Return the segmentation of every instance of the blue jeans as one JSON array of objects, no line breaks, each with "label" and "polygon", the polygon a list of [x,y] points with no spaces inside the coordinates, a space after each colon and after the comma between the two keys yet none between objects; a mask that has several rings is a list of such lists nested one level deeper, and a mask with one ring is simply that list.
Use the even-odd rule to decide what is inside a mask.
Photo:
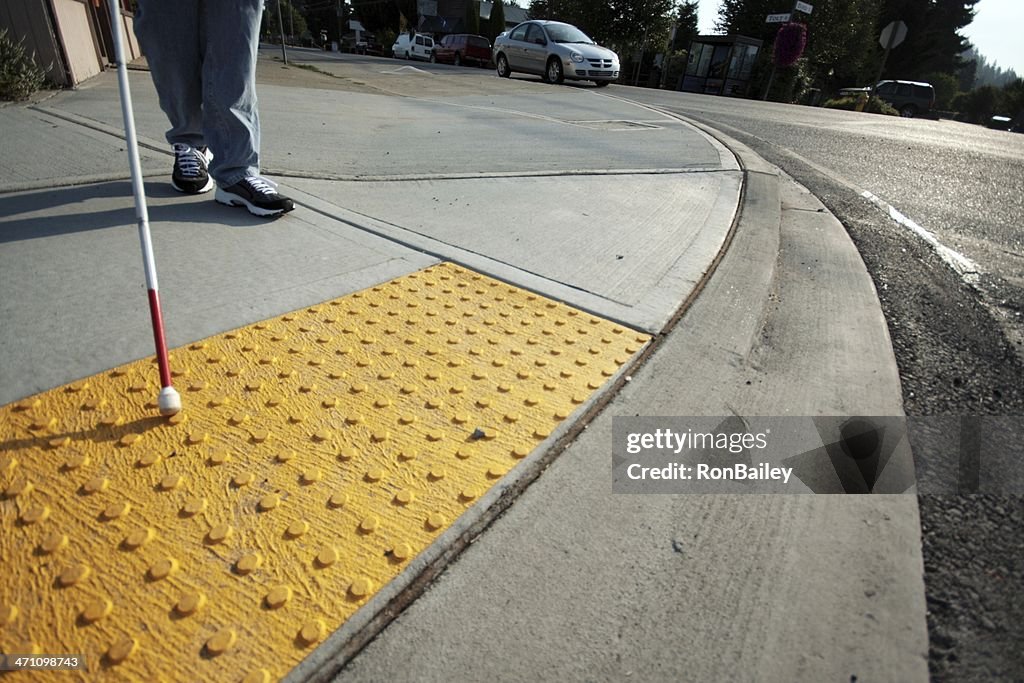
[{"label": "blue jeans", "polygon": [[263,0],[139,0],[134,22],[135,32],[147,60],[160,103],[171,124],[166,136],[168,143],[184,143],[195,147],[208,146],[214,155],[208,171],[219,186],[226,187],[259,172],[260,129],[255,88],[255,71]]}]

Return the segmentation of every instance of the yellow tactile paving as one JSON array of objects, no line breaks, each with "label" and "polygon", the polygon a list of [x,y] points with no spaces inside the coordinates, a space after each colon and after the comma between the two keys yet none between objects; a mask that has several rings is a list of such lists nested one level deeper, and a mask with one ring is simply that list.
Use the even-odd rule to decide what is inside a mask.
[{"label": "yellow tactile paving", "polygon": [[[169,420],[156,415],[157,373],[152,360],[138,361],[0,409],[0,648],[7,653],[81,654],[87,659],[88,680],[163,680],[190,681],[274,680],[282,676],[399,572],[566,418],[648,341],[646,336],[465,269],[443,264],[343,298],[198,342],[172,352],[172,367],[185,410]],[[14,673],[12,680],[75,680],[82,672]]]}]

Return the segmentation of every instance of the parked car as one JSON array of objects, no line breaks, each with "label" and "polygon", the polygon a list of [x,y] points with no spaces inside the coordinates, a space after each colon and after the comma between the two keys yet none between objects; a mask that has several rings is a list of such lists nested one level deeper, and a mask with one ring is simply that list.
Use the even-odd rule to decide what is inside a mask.
[{"label": "parked car", "polygon": [[353,49],[356,54],[367,55],[374,55],[379,56],[383,54],[383,47],[375,38],[369,37],[365,37],[355,43]]},{"label": "parked car", "polygon": [[452,34],[444,37],[440,42],[435,45],[431,61],[457,65],[474,63],[482,67],[489,66],[491,59],[491,45],[485,37],[479,35],[463,34]]},{"label": "parked car", "polygon": [[[897,80],[882,80],[876,86],[875,93],[877,97],[886,102],[898,110],[901,116],[909,118],[929,113],[935,105],[935,94],[933,86],[929,83]],[[870,92],[870,86],[861,88],[844,88],[839,91],[840,96],[853,96]]]},{"label": "parked car", "polygon": [[496,38],[493,50],[497,73],[502,77],[508,77],[514,72],[519,72],[540,75],[549,83],[561,83],[564,79],[593,81],[600,87],[618,79],[620,64],[617,54],[610,49],[599,46],[583,32],[571,24],[549,21],[526,21]]},{"label": "parked car", "polygon": [[434,46],[434,42],[432,37],[424,34],[415,34],[410,36],[407,32],[399,35],[392,47],[392,53],[395,58],[414,59],[429,61],[433,52]]}]

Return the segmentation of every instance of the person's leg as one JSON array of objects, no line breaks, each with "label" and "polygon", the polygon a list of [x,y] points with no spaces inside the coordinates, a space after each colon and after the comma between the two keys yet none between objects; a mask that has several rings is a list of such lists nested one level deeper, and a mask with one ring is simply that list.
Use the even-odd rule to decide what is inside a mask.
[{"label": "person's leg", "polygon": [[172,146],[175,156],[172,172],[172,184],[177,190],[187,193],[200,193],[212,189],[213,183],[206,171],[210,156],[205,146],[203,130],[202,85],[203,38],[200,23],[200,0],[180,0],[174,3],[163,0],[139,0],[134,20],[135,31],[148,62],[161,107],[172,124],[165,137]]},{"label": "person's leg", "polygon": [[256,61],[263,0],[201,0],[201,19],[206,39],[202,66],[204,133],[215,157],[209,170],[220,188],[230,186],[246,177],[259,174],[260,127],[255,86]]},{"label": "person's leg", "polygon": [[160,105],[170,121],[171,127],[165,135],[170,144],[180,143],[195,147],[204,146],[202,99],[202,48],[200,40],[199,11],[200,0],[139,0],[134,19],[134,29],[143,53],[147,59],[152,79],[158,94]]},{"label": "person's leg", "polygon": [[276,191],[276,184],[259,177],[260,125],[257,104],[255,74],[263,0],[207,0],[204,5],[202,19],[206,36],[203,73],[204,133],[215,155],[210,171],[217,184],[215,199],[222,204],[246,207],[250,213],[262,216],[276,216],[293,209],[293,202]]}]

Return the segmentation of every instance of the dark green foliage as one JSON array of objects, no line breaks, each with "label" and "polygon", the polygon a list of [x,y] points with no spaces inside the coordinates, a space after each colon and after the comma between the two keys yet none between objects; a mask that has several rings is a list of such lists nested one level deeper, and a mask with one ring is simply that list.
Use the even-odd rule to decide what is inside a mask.
[{"label": "dark green foliage", "polygon": [[684,76],[688,58],[688,52],[685,50],[679,50],[672,53],[667,57],[665,71],[663,78],[663,87],[672,90],[677,90],[681,88],[682,80]]},{"label": "dark green foliage", "polygon": [[0,99],[18,101],[27,99],[35,92],[41,88],[45,80],[45,71],[35,63],[34,56],[27,54],[22,41],[16,42],[9,37],[6,29],[0,29]]},{"label": "dark green foliage", "polygon": [[622,52],[629,49],[639,49],[643,43],[649,46],[665,46],[672,23],[673,0],[532,0],[529,9],[530,16],[536,18],[563,21],[577,26],[600,44],[615,48]]},{"label": "dark green foliage", "polygon": [[295,3],[296,7],[303,15],[310,31],[319,44],[321,31],[326,31],[328,41],[339,41],[344,34],[348,32],[348,22],[351,17],[351,9],[348,4],[335,0],[289,0]]},{"label": "dark green foliage", "polygon": [[464,32],[472,34],[480,34],[480,29],[479,4],[478,0],[467,0],[465,4],[464,25]]},{"label": "dark green foliage", "polygon": [[[281,21],[283,25],[283,33],[287,36],[302,36],[308,29],[305,19],[301,13],[287,0],[277,0],[281,3],[280,8]],[[282,32],[278,25],[278,7],[272,2],[268,2],[263,15],[264,30],[270,33],[273,39],[278,39]]]},{"label": "dark green foliage", "polygon": [[949,110],[952,100],[959,93],[959,84],[957,78],[947,73],[933,73],[925,76],[924,81],[932,84],[934,88],[936,96],[936,102],[935,107],[940,110]]},{"label": "dark green foliage", "polygon": [[398,5],[394,2],[379,2],[379,0],[351,0],[353,13],[366,30],[376,35],[383,35],[384,30],[389,30],[397,34],[400,22],[400,13]]},{"label": "dark green foliage", "polygon": [[[812,4],[814,9],[811,15],[798,14],[797,19],[807,26],[807,42],[802,61],[808,87],[827,89],[867,84],[874,76],[881,58],[876,28],[881,0],[815,0]],[[762,64],[768,62],[772,54],[774,41],[781,24],[765,24],[767,14],[781,13],[791,9],[792,5],[788,0],[781,3],[777,0],[723,0],[716,27],[721,32],[761,39],[765,43],[761,53]],[[763,93],[769,68],[758,69],[761,79],[754,81],[752,92]],[[784,94],[790,92],[796,93],[801,89],[772,85],[772,99],[785,98]],[[788,79],[786,74],[776,73],[776,79]]]},{"label": "dark green foliage", "polygon": [[1001,88],[987,85],[976,88],[968,92],[962,92],[953,97],[950,108],[955,111],[960,119],[979,124],[986,124],[993,115],[1006,116],[1017,121],[1024,121],[1024,79],[1018,79]]},{"label": "dark green foliage", "polygon": [[965,63],[961,56],[968,48],[970,43],[958,32],[971,23],[978,0],[885,0],[882,4],[882,9],[877,26],[879,32],[890,21],[899,19],[908,25],[908,33],[905,42],[891,51],[883,77],[908,80],[922,80],[926,74],[937,72],[954,74]]},{"label": "dark green foliage", "polygon": [[1014,82],[1005,85],[1000,94],[1000,101],[1001,113],[1012,118],[1021,119],[1024,115],[1024,79],[1017,78]]},{"label": "dark green foliage", "polygon": [[970,92],[957,94],[952,101],[952,108],[972,123],[984,123],[995,113],[999,93],[995,87],[988,85],[974,89]]},{"label": "dark green foliage", "polygon": [[411,27],[416,27],[419,22],[418,5],[417,0],[394,0],[398,7],[400,15],[404,18],[406,28]]},{"label": "dark green foliage", "polygon": [[676,32],[674,40],[668,53],[674,53],[680,50],[688,51],[692,40],[699,34],[698,27],[698,5],[697,0],[684,0],[677,8],[675,19]]},{"label": "dark green foliage", "polygon": [[[909,26],[905,42],[891,50],[882,78],[934,81],[940,79],[934,74],[944,74],[959,80],[959,90],[968,90],[974,86],[974,67],[969,65],[970,60],[980,61],[977,55],[963,54],[970,45],[959,32],[971,22],[978,0],[814,0],[812,15],[795,17],[807,24],[808,33],[805,57],[813,86],[833,91],[840,87],[869,85],[877,76],[884,50],[878,41],[881,31],[891,20],[901,20]],[[764,59],[769,55],[779,24],[765,24],[766,14],[786,12],[791,3],[777,0],[722,0],[716,27],[722,32],[740,34],[765,40]],[[952,98],[947,77],[937,84],[939,98]]]},{"label": "dark green foliage", "polygon": [[495,38],[505,31],[505,21],[504,4],[503,0],[494,0],[489,18],[481,28],[484,36],[493,44]]}]

